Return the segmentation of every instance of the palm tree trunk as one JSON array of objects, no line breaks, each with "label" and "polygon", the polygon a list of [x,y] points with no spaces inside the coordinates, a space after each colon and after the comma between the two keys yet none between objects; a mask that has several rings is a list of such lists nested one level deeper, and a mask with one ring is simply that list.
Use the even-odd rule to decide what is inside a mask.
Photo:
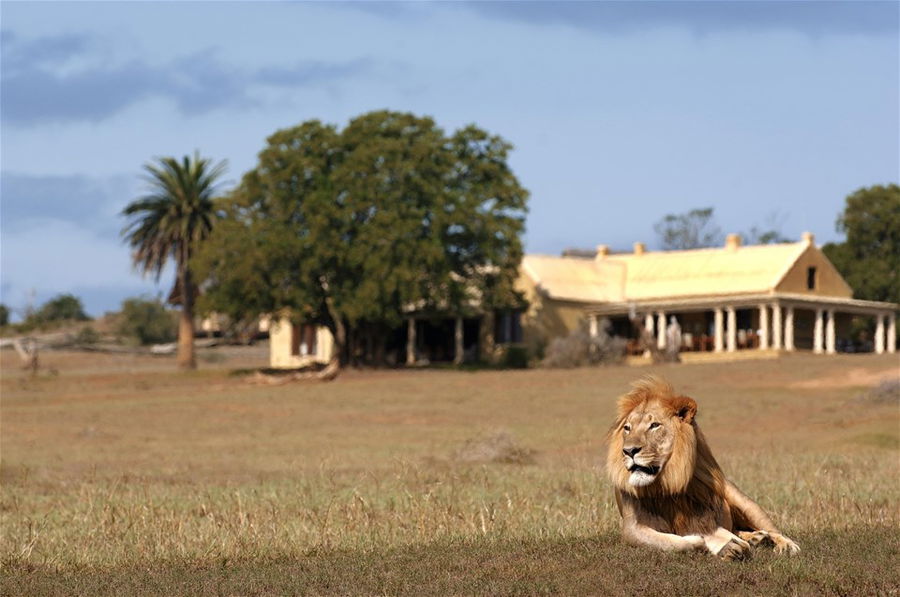
[{"label": "palm tree trunk", "polygon": [[194,328],[193,313],[194,291],[191,276],[185,260],[180,263],[178,268],[179,272],[178,276],[181,289],[181,313],[179,321],[177,360],[179,368],[186,369],[196,369],[196,363],[194,351]]}]

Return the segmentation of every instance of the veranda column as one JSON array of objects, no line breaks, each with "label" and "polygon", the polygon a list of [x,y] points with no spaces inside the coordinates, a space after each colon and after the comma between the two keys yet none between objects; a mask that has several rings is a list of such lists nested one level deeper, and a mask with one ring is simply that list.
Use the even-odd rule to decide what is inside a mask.
[{"label": "veranda column", "polygon": [[596,314],[590,314],[589,317],[589,334],[591,338],[596,338],[598,335],[598,318]]},{"label": "veranda column", "polygon": [[737,346],[736,312],[734,307],[727,307],[727,352],[736,352]]},{"label": "veranda column", "polygon": [[659,311],[657,318],[657,344],[658,348],[662,350],[666,347],[666,315],[664,311]]},{"label": "veranda column", "polygon": [[[652,338],[654,331],[654,318],[652,313],[648,312],[645,316],[645,320],[644,325],[646,331],[650,338]],[[643,356],[647,358],[651,357],[651,353],[648,347],[644,352]]]},{"label": "veranda column", "polygon": [[455,347],[454,364],[461,364],[463,361],[464,344],[463,339],[463,320],[461,317],[457,317],[455,323]]},{"label": "veranda column", "polygon": [[759,340],[759,350],[767,350],[769,346],[769,326],[768,307],[764,303],[759,306],[760,335]]},{"label": "veranda column", "polygon": [[815,312],[814,337],[813,350],[814,353],[819,354],[823,352],[823,311],[821,308],[817,308]]},{"label": "veranda column", "polygon": [[714,332],[714,352],[722,352],[724,344],[723,315],[723,310],[720,308],[716,308],[714,314],[714,323],[715,327]]},{"label": "veranda column", "polygon": [[892,312],[888,315],[888,326],[886,342],[887,346],[887,352],[892,354],[896,352],[897,335],[896,320],[896,313]]},{"label": "veranda column", "polygon": [[411,317],[408,320],[407,340],[406,357],[406,365],[414,365],[416,361],[415,355],[416,335],[415,319]]},{"label": "veranda column", "polygon": [[773,305],[772,320],[773,341],[772,344],[774,349],[779,350],[782,348],[782,335],[783,331],[782,316],[782,310],[779,304]]},{"label": "veranda column", "polygon": [[794,307],[790,306],[786,308],[785,321],[785,350],[790,351],[795,351],[794,338]]},{"label": "veranda column", "polygon": [[825,335],[825,350],[827,354],[835,354],[836,350],[835,325],[835,313],[834,309],[829,309],[827,313],[827,317]]},{"label": "veranda column", "polygon": [[884,316],[879,313],[876,317],[875,346],[875,353],[880,354],[884,353],[885,341],[885,335]]}]

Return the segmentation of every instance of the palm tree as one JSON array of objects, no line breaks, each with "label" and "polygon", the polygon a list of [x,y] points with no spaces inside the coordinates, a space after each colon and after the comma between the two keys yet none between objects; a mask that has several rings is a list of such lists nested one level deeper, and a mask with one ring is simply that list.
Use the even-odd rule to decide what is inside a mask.
[{"label": "palm tree", "polygon": [[144,178],[149,187],[149,193],[133,201],[120,214],[131,219],[122,233],[133,251],[133,264],[145,275],[152,272],[157,280],[171,256],[176,266],[176,279],[169,301],[179,300],[181,306],[178,346],[178,364],[181,368],[192,369],[196,367],[193,343],[194,334],[193,309],[196,290],[189,264],[191,256],[198,244],[209,236],[215,217],[214,195],[217,189],[217,181],[225,172],[227,165],[225,161],[214,164],[195,153],[193,158],[185,155],[181,162],[171,157],[157,158],[156,163],[144,164]]}]

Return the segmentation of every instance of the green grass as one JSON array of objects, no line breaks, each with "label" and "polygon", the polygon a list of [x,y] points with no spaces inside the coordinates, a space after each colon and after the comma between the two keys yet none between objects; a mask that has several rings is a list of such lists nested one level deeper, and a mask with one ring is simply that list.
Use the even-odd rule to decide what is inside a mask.
[{"label": "green grass", "polygon": [[[797,357],[775,361],[639,369],[623,367],[566,371],[448,371],[350,372],[333,383],[253,386],[228,371],[249,364],[232,354],[212,360],[210,368],[184,375],[170,370],[171,362],[145,357],[50,354],[44,360],[60,374],[31,380],[14,369],[3,353],[0,485],[0,592],[5,595],[557,594],[834,595],[897,594],[900,586],[896,564],[900,549],[900,411],[897,404],[859,400],[864,388],[845,381],[891,374],[897,362],[887,356]],[[710,557],[665,554],[624,545],[618,538],[618,516],[602,471],[603,436],[612,417],[614,400],[634,378],[653,369],[699,401],[699,420],[728,476],[772,514],[777,524],[804,548],[798,558],[781,558],[763,550],[747,563],[727,564]],[[533,464],[507,464],[487,451],[482,462],[460,461],[460,449],[500,431],[510,434],[520,449],[534,455]]]}]

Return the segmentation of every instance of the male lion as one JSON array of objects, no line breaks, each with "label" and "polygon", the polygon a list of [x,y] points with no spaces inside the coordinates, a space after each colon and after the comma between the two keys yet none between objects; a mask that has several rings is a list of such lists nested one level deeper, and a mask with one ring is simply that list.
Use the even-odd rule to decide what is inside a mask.
[{"label": "male lion", "polygon": [[689,397],[677,395],[668,383],[653,376],[633,383],[633,390],[618,400],[618,416],[609,433],[607,472],[615,488],[616,501],[622,518],[623,535],[626,541],[673,551],[704,550],[726,560],[749,558],[751,546],[764,545],[774,547],[776,552],[793,554],[800,551],[799,546],[779,531],[762,509],[724,476],[695,420],[698,404]]}]

